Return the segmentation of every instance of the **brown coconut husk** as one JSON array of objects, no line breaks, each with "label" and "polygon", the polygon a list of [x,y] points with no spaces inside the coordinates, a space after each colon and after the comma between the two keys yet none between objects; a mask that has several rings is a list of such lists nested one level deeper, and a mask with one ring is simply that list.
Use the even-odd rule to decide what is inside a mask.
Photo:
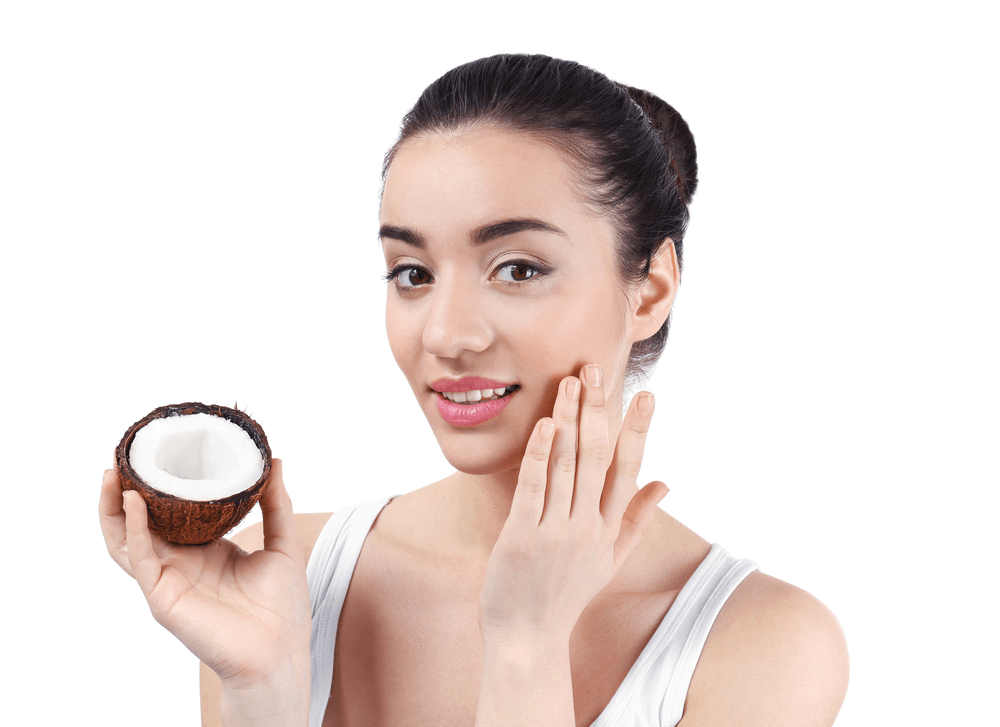
[{"label": "brown coconut husk", "polygon": [[[127,430],[115,451],[115,464],[124,490],[136,490],[147,503],[149,529],[171,543],[198,545],[209,543],[220,538],[239,524],[258,501],[269,478],[271,467],[271,453],[264,431],[256,421],[239,410],[223,406],[190,402],[158,408],[134,424]],[[246,431],[261,452],[264,466],[260,479],[248,489],[220,500],[204,501],[186,500],[157,490],[146,484],[133,470],[129,458],[129,451],[136,433],[144,426],[154,419],[203,413],[222,417],[236,424]]]}]

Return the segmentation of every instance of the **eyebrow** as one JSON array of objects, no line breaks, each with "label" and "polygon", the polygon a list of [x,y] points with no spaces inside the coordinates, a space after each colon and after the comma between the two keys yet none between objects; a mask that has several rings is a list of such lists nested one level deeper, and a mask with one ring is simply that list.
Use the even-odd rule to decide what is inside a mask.
[{"label": "eyebrow", "polygon": [[[473,242],[481,245],[501,237],[512,235],[525,231],[541,231],[566,236],[565,232],[559,228],[536,218],[516,218],[493,223],[477,228],[472,231],[470,236]],[[379,230],[379,237],[397,240],[418,248],[425,248],[425,240],[418,232],[410,228],[386,224],[381,226]]]}]

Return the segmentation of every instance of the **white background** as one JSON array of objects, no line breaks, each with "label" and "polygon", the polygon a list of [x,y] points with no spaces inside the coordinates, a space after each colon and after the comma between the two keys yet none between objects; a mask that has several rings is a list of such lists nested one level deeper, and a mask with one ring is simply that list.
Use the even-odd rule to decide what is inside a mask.
[{"label": "white background", "polygon": [[459,63],[497,52],[541,52],[584,62],[625,83],[650,89],[680,109],[696,134],[701,172],[670,343],[650,385],[659,402],[642,477],[665,480],[673,491],[661,505],[700,534],[820,597],[840,618],[852,651],[851,685],[838,725],[979,723],[995,709],[997,631],[995,617],[998,406],[997,357],[997,60],[987,5],[876,2],[649,3],[650,10],[625,3],[410,3],[406,10],[378,4],[364,10],[331,3],[5,2],[0,19],[0,206],[4,485],[5,712],[32,724],[195,724],[198,718],[196,660],[152,620],[138,589],[107,556],[95,516],[99,484],[123,430],[156,406],[192,400],[241,406],[264,426],[299,511],[324,511],[425,485],[450,471],[388,350],[383,327],[384,288],[376,231],[380,163],[404,113],[431,80]]}]

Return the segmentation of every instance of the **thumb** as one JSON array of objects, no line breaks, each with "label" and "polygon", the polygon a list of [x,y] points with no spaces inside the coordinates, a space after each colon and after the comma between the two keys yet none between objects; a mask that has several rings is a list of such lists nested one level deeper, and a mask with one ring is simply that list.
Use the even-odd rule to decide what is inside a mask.
[{"label": "thumb", "polygon": [[260,501],[263,518],[264,550],[282,553],[301,565],[304,565],[304,558],[299,540],[291,501],[283,481],[283,467],[281,459],[273,459],[269,479],[264,488]]},{"label": "thumb", "polygon": [[624,514],[619,531],[619,535],[614,547],[614,561],[616,571],[641,540],[651,525],[656,506],[670,492],[666,484],[660,481],[654,481],[649,483],[633,496]]}]

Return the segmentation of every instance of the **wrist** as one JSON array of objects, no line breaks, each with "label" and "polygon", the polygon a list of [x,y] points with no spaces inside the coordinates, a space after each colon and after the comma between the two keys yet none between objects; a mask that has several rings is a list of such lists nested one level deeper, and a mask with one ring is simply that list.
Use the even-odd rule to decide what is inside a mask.
[{"label": "wrist", "polygon": [[493,638],[483,637],[482,643],[484,661],[491,659],[510,660],[516,662],[544,662],[560,663],[569,658],[569,637],[547,635],[538,637],[500,638]]},{"label": "wrist", "polygon": [[308,650],[303,655],[297,654],[291,657],[284,663],[263,673],[224,680],[221,701],[222,724],[226,727],[254,727],[258,725],[272,727],[305,727],[308,723],[311,688],[311,667]]},{"label": "wrist", "polygon": [[553,654],[568,651],[571,636],[574,624],[555,623],[511,626],[507,625],[499,626],[480,620],[480,635],[484,650],[499,651],[509,650],[522,653],[533,652],[540,655],[546,653]]},{"label": "wrist", "polygon": [[482,677],[476,723],[477,727],[512,726],[529,725],[568,726],[575,725],[571,667],[568,641],[550,640],[484,641]]},{"label": "wrist", "polygon": [[260,685],[252,689],[233,690],[224,688],[220,704],[223,727],[304,727],[308,726],[310,691],[310,683],[297,683],[289,685]]}]

